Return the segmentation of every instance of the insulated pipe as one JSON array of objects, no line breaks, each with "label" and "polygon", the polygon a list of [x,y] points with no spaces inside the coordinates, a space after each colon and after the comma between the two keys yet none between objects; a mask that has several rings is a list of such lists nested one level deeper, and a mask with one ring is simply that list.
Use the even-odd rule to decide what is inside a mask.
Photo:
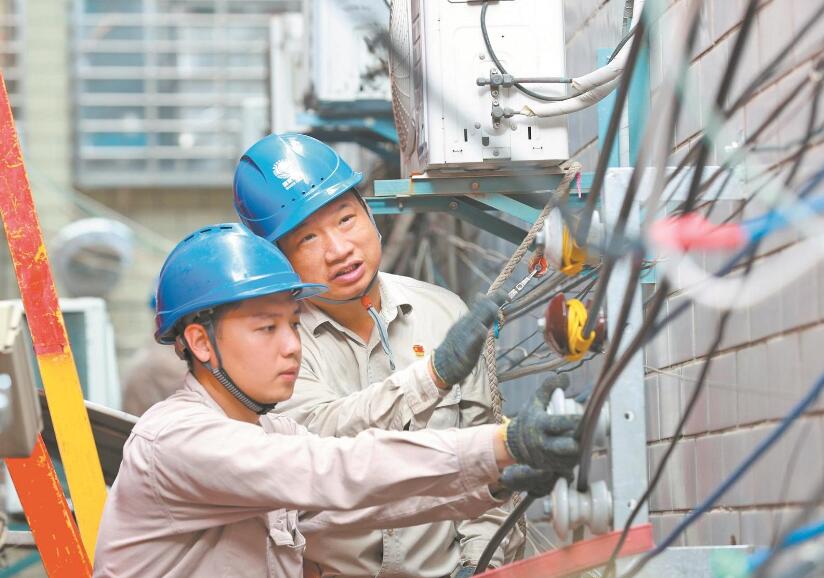
[{"label": "insulated pipe", "polygon": [[[559,116],[579,111],[589,107],[606,97],[617,85],[625,68],[632,43],[627,43],[621,49],[613,60],[602,67],[580,77],[572,78],[572,86],[579,95],[568,100],[524,106],[517,114],[528,116],[547,117]],[[631,28],[635,29],[642,16],[646,0],[635,0]]]},{"label": "insulated pipe", "polygon": [[620,75],[605,84],[570,99],[562,101],[530,105],[526,105],[519,111],[514,114],[522,115],[532,117],[543,117],[541,118],[560,116],[576,112],[591,107],[611,93],[620,82]]}]

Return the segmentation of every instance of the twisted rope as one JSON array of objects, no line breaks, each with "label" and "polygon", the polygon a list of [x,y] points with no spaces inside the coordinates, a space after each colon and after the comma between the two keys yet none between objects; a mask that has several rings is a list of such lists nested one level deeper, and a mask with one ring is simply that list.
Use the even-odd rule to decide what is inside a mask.
[{"label": "twisted rope", "polygon": [[[556,205],[559,198],[567,198],[572,180],[582,171],[582,165],[574,160],[564,168],[564,175],[556,190],[544,207],[536,220],[521,243],[490,287],[487,293],[489,295],[501,288],[510,277],[528,250],[538,232],[542,229],[544,222],[552,207]],[[503,403],[503,398],[501,394],[497,375],[496,346],[493,331],[489,331],[485,343],[484,355],[490,392],[492,412],[496,423],[502,423],[503,419],[502,407]],[[525,517],[520,517],[517,527],[524,537],[527,533]],[[498,329],[502,329],[505,319],[503,313],[499,311],[498,318]],[[523,555],[524,543],[522,543],[515,558],[520,559]],[[516,508],[520,501],[520,495],[513,495],[513,503]]]},{"label": "twisted rope", "polygon": [[[542,229],[544,221],[553,206],[557,204],[558,197],[564,198],[568,195],[571,182],[582,169],[581,164],[573,161],[564,169],[565,173],[556,190],[556,194],[552,196],[545,206],[521,243],[490,287],[487,293],[489,295],[501,288],[510,277],[528,250],[538,232]],[[492,410],[496,423],[502,423],[502,398],[497,377],[496,348],[493,332],[489,331],[486,339],[484,353],[492,403]],[[498,320],[499,331],[505,320],[502,312],[500,312]]]}]

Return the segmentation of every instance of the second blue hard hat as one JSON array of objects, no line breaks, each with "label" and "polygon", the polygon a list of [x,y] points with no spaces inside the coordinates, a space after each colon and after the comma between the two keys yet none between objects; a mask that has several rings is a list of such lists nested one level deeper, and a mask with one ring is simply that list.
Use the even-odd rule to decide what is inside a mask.
[{"label": "second blue hard hat", "polygon": [[362,174],[353,170],[331,147],[309,136],[297,133],[271,134],[262,139],[248,149],[239,162],[234,176],[234,206],[242,222],[256,234],[271,242],[276,241],[295,228],[308,217],[325,205],[355,187],[363,178]]},{"label": "second blue hard hat", "polygon": [[178,324],[185,316],[227,304],[281,292],[289,292],[299,300],[328,290],[324,285],[303,283],[285,257],[275,246],[255,235],[242,225],[235,222],[204,227],[188,236],[175,247],[166,259],[159,275],[156,308],[156,341],[166,344],[174,343],[179,329]]}]

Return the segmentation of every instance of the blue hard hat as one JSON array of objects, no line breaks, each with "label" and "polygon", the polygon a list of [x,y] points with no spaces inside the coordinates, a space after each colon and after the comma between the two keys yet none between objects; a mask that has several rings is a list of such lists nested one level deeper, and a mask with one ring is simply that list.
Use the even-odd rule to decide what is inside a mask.
[{"label": "blue hard hat", "polygon": [[297,133],[271,134],[262,139],[248,149],[239,162],[234,176],[234,206],[242,222],[256,234],[271,242],[276,241],[295,228],[308,217],[325,205],[355,187],[363,178],[362,174],[354,171],[331,147],[311,137]]},{"label": "blue hard hat", "polygon": [[156,327],[155,338],[159,343],[169,344],[174,342],[177,323],[185,316],[222,305],[285,291],[291,292],[296,300],[309,297],[328,290],[324,285],[303,283],[285,257],[275,246],[254,235],[245,227],[236,223],[211,225],[198,230],[179,243],[168,256],[160,272],[157,291]]}]

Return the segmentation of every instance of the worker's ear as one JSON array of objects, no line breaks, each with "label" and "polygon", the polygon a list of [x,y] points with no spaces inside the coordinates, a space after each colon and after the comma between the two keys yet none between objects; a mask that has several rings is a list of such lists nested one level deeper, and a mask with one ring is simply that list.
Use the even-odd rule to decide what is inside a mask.
[{"label": "worker's ear", "polygon": [[204,363],[212,361],[212,346],[207,332],[204,326],[198,323],[191,323],[184,328],[183,336],[194,358],[202,363]]}]

